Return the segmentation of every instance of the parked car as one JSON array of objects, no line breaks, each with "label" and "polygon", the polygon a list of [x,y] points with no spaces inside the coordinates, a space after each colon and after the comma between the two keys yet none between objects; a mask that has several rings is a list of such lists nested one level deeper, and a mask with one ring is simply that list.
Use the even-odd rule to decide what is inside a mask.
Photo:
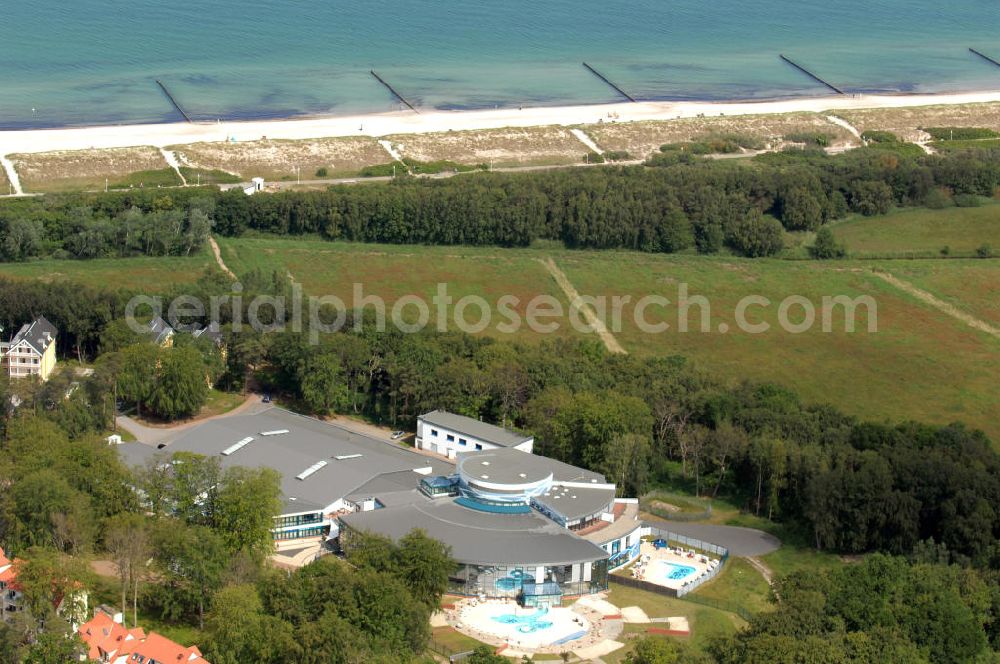
[{"label": "parked car", "polygon": [[405,431],[398,430],[400,431],[393,431],[391,435],[392,440],[397,440],[401,438],[406,435]]},{"label": "parked car", "polygon": [[265,403],[270,403],[271,401],[271,396],[269,393],[265,393],[262,398],[262,402]]}]

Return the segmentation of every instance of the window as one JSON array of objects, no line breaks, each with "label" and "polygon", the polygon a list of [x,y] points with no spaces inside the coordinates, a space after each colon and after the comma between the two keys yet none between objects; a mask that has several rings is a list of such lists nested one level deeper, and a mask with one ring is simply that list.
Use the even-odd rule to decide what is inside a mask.
[{"label": "window", "polygon": [[438,435],[438,431],[435,429],[431,429],[431,434],[433,437],[437,437]]},{"label": "window", "polygon": [[483,448],[481,444],[477,443],[475,446],[475,449],[478,450],[482,450]]},{"label": "window", "polygon": [[448,434],[447,437],[447,441],[450,442],[454,442],[455,440],[455,439],[454,435]]},{"label": "window", "polygon": [[467,440],[463,438],[459,438],[459,445],[464,446],[468,445],[467,444]]}]

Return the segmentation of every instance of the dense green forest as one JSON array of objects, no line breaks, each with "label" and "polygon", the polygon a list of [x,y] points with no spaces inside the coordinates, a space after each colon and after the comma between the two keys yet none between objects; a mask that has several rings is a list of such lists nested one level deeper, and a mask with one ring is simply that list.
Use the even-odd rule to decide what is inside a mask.
[{"label": "dense green forest", "polygon": [[0,260],[13,261],[45,256],[84,258],[136,254],[160,255],[187,254],[202,243],[210,228],[223,235],[237,236],[249,230],[277,234],[316,234],[332,239],[385,243],[525,246],[538,239],[556,240],[576,248],[623,248],[654,252],[698,251],[712,254],[726,248],[746,256],[772,255],[782,250],[782,230],[814,230],[851,212],[869,215],[884,213],[894,206],[976,205],[981,197],[994,197],[1000,182],[1000,150],[973,150],[926,155],[895,142],[877,143],[833,157],[819,150],[791,150],[744,160],[712,160],[677,151],[666,151],[640,166],[561,170],[523,174],[480,173],[440,180],[401,177],[392,182],[332,187],[327,191],[293,192],[247,197],[238,189],[223,193],[209,188],[52,196],[6,201],[0,204]]}]

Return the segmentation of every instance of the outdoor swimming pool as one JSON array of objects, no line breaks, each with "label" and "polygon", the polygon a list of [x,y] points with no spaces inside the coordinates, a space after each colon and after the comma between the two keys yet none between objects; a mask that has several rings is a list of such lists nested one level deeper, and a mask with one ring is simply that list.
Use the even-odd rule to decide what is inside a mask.
[{"label": "outdoor swimming pool", "polygon": [[695,567],[663,561],[656,561],[660,563],[658,566],[661,571],[662,578],[673,581],[677,581],[682,580],[693,574],[697,571]]},{"label": "outdoor swimming pool", "polygon": [[466,626],[481,634],[485,634],[516,647],[534,649],[575,641],[587,635],[591,628],[590,623],[580,614],[566,607],[551,607],[535,609],[523,609],[510,602],[489,601],[485,602],[468,602],[461,608],[456,627],[460,632]]},{"label": "outdoor swimming pool", "polygon": [[548,613],[548,609],[539,609],[536,613],[528,615],[518,615],[514,613],[510,613],[494,616],[492,619],[497,622],[507,625],[516,625],[517,631],[523,634],[529,634],[541,630],[547,629],[553,626],[553,622],[543,619]]}]

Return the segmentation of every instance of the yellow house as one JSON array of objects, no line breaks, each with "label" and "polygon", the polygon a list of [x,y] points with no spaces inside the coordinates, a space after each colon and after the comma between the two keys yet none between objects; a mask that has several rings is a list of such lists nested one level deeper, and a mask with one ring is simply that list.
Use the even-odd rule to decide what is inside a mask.
[{"label": "yellow house", "polygon": [[23,325],[9,343],[0,343],[0,367],[11,379],[27,376],[37,376],[43,381],[47,380],[56,366],[55,345],[57,330],[46,318],[40,317],[31,323]]}]

